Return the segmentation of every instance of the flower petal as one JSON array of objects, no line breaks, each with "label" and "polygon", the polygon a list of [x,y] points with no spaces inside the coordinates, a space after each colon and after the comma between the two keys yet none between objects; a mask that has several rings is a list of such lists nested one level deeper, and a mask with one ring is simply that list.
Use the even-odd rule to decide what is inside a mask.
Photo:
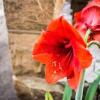
[{"label": "flower petal", "polygon": [[100,25],[100,18],[99,20],[100,14],[100,7],[94,6],[90,7],[89,9],[89,7],[86,9],[84,10],[83,8],[82,15],[81,14],[82,18],[86,24],[92,27],[93,26],[95,26]]},{"label": "flower petal", "polygon": [[82,70],[78,72],[79,71],[75,70],[75,74],[74,77],[68,80],[69,85],[72,89],[76,90],[79,84],[80,79],[82,71]]},{"label": "flower petal", "polygon": [[94,36],[93,34],[93,39],[99,41],[100,43],[100,30],[99,32],[95,32]]},{"label": "flower petal", "polygon": [[[33,58],[37,59],[38,60],[43,63],[48,61],[51,57],[50,57],[52,53],[55,53],[59,51],[57,49],[56,46],[57,43],[55,42],[59,40],[59,37],[55,37],[57,36],[56,35],[51,33],[52,32],[48,33],[50,32],[43,32],[41,35],[34,44],[33,49],[33,53],[32,51]],[[54,37],[56,38],[53,38],[52,37],[53,34],[53,37]]]},{"label": "flower petal", "polygon": [[46,80],[50,83],[54,83],[60,79],[67,76],[68,78],[73,77],[74,72],[73,74],[73,68],[71,64],[72,60],[71,55],[61,55],[58,57],[55,55],[53,55],[53,56],[49,62],[50,63],[46,64]]},{"label": "flower petal", "polygon": [[80,65],[80,63],[76,56],[74,54],[74,57],[72,63],[73,68],[74,72],[74,76],[68,80],[69,85],[72,89],[76,90],[79,84],[80,79],[82,70],[83,70]]},{"label": "flower petal", "polygon": [[92,62],[92,56],[88,50],[82,45],[78,43],[77,42],[74,48],[74,51],[76,56],[79,61],[80,65],[82,68],[86,68],[89,67]]},{"label": "flower petal", "polygon": [[76,23],[80,21],[81,21],[81,12],[76,12],[74,15],[74,22]]},{"label": "flower petal", "polygon": [[38,54],[33,56],[33,59],[35,59],[40,62],[44,64],[48,63],[48,62],[51,58],[51,56],[49,54],[43,53],[42,54]]},{"label": "flower petal", "polygon": [[49,62],[46,66],[45,76],[48,83],[56,83],[58,80],[63,78],[66,77],[66,70],[64,71],[63,69],[62,71],[57,68],[58,67],[53,66],[52,61],[50,64]]},{"label": "flower petal", "polygon": [[61,27],[62,29],[62,19],[63,17],[62,16],[54,20],[52,20],[52,22],[48,25],[47,30],[48,31],[53,32],[59,30],[63,31],[62,30]]},{"label": "flower petal", "polygon": [[73,27],[63,18],[63,21],[62,21],[65,33],[66,33],[66,37],[68,37],[69,35],[70,40],[77,41],[81,43],[82,45],[86,46],[86,45],[83,38],[82,37],[77,30]]}]

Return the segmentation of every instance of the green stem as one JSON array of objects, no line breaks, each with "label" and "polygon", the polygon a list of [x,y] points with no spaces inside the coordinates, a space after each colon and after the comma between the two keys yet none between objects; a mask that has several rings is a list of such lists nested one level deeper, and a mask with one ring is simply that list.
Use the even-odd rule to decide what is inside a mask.
[{"label": "green stem", "polygon": [[89,28],[86,33],[84,38],[87,45],[88,41],[88,38],[91,33],[91,30]]},{"label": "green stem", "polygon": [[[85,70],[85,68],[82,73],[82,74],[79,85],[76,92],[75,100],[82,100],[83,94],[84,82]],[[88,38],[91,33],[91,30],[89,28],[86,33],[84,38],[86,43],[87,45],[88,43]]]},{"label": "green stem", "polygon": [[83,70],[83,71],[80,83],[78,88],[76,94],[75,100],[82,100],[83,94],[84,82],[85,70]]},{"label": "green stem", "polygon": [[96,41],[91,41],[88,43],[88,47],[89,47],[93,44],[97,45],[100,49],[100,42],[95,40]]},{"label": "green stem", "polygon": [[45,95],[45,100],[54,100],[51,94],[52,93],[46,92]]}]

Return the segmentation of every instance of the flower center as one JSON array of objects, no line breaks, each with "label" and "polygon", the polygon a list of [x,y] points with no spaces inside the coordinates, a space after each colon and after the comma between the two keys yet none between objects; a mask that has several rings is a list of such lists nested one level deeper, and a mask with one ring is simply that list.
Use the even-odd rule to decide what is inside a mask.
[{"label": "flower center", "polygon": [[63,39],[62,41],[58,43],[59,45],[58,46],[58,50],[59,52],[58,53],[65,55],[67,54],[70,55],[69,53],[73,53],[72,50],[73,52],[70,40],[66,39]]},{"label": "flower center", "polygon": [[70,42],[68,39],[64,39],[66,40],[63,40],[65,50],[66,49],[71,47],[71,43]]}]

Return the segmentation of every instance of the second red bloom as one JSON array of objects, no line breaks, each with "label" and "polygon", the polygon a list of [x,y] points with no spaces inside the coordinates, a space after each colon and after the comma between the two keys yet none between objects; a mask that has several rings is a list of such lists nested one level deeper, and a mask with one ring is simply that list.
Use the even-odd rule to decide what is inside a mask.
[{"label": "second red bloom", "polygon": [[84,36],[87,30],[87,29],[91,29],[92,31],[92,32],[89,39],[90,41],[93,40],[98,40],[100,43],[100,0],[92,0],[87,6],[82,9],[82,11],[75,13],[75,19],[74,17],[75,21],[75,28]]}]

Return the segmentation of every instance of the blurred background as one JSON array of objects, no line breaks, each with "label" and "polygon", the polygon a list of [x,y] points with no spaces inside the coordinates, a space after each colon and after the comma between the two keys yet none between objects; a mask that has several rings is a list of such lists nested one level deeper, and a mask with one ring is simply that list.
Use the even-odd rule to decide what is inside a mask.
[{"label": "blurred background", "polygon": [[[14,81],[17,94],[18,95],[20,100],[44,100],[44,95],[45,91],[50,91],[52,94],[54,98],[54,100],[61,100],[64,89],[64,88],[63,84],[59,83],[55,85],[49,85],[45,82],[44,75],[44,65],[40,64],[32,59],[32,49],[34,42],[36,39],[40,34],[43,29],[44,31],[46,27],[50,20],[59,15],[62,9],[65,2],[69,2],[68,0],[4,0],[4,4],[6,17],[7,24],[9,35],[9,43],[12,61],[13,67]],[[87,4],[88,0],[73,0],[71,1],[70,1],[71,8],[67,9],[73,11],[70,13],[70,17],[72,17],[74,12],[75,12],[81,9]]]}]

